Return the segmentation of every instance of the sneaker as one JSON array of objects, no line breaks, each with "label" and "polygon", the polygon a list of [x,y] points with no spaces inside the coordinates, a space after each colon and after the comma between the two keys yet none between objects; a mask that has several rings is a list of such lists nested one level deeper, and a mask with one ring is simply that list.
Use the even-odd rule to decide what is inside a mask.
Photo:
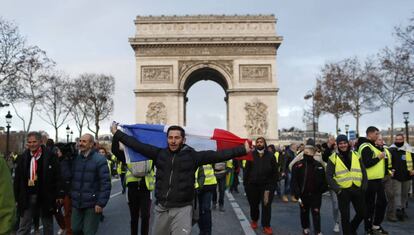
[{"label": "sneaker", "polygon": [[272,235],[273,233],[273,231],[271,227],[264,227],[263,229],[263,233],[268,235]]},{"label": "sneaker", "polygon": [[372,231],[373,229],[374,234],[379,235],[388,235],[389,233],[380,226],[379,227],[378,229],[373,228]]},{"label": "sneaker", "polygon": [[303,235],[310,235],[310,229],[306,228],[307,229],[303,229]]},{"label": "sneaker", "polygon": [[214,203],[213,202],[212,209],[215,210],[217,209],[217,205]]},{"label": "sneaker", "polygon": [[252,221],[251,220],[250,225],[252,229],[257,229],[258,227],[257,221]]},{"label": "sneaker", "polygon": [[367,230],[365,231],[365,235],[374,235],[374,233],[372,229]]},{"label": "sneaker", "polygon": [[288,197],[285,195],[282,196],[282,201],[285,202],[289,202]]},{"label": "sneaker", "polygon": [[396,216],[394,215],[388,215],[387,218],[388,221],[393,222],[397,222],[398,220]]},{"label": "sneaker", "polygon": [[58,230],[57,235],[64,235],[65,234],[65,230],[63,229],[59,229],[59,232]]},{"label": "sneaker", "polygon": [[298,201],[295,196],[291,196],[291,201],[293,202],[297,202]]},{"label": "sneaker", "polygon": [[335,223],[335,225],[333,229],[333,230],[335,233],[339,233],[340,231],[339,223]]},{"label": "sneaker", "polygon": [[219,206],[219,211],[221,212],[225,212],[224,206]]}]

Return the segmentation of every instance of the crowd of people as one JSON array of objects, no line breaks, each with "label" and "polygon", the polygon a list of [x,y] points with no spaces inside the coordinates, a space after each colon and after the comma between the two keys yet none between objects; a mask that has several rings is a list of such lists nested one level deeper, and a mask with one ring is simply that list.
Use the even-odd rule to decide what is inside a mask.
[{"label": "crowd of people", "polygon": [[[99,223],[104,220],[103,211],[110,197],[112,177],[120,177],[122,192],[126,194],[130,215],[130,230],[133,235],[150,233],[150,216],[153,221],[152,235],[174,234],[190,234],[193,226],[197,224],[201,235],[212,234],[212,209],[224,214],[224,193],[227,187],[232,193],[239,193],[239,183],[242,183],[249,206],[251,228],[255,230],[260,226],[264,234],[273,234],[271,220],[273,199],[276,195],[283,203],[294,202],[298,204],[302,234],[322,234],[320,212],[323,194],[327,196],[332,204],[333,231],[339,233],[341,228],[343,234],[355,234],[363,220],[365,234],[389,234],[382,225],[384,218],[392,222],[405,221],[407,217],[406,208],[413,174],[412,147],[404,142],[404,134],[397,134],[392,145],[386,147],[377,127],[367,127],[366,136],[353,141],[349,141],[346,135],[331,136],[326,143],[318,144],[311,138],[301,145],[293,144],[283,147],[267,143],[264,137],[257,138],[252,147],[247,141],[238,147],[219,151],[196,151],[185,143],[185,130],[179,126],[170,126],[167,132],[167,148],[160,148],[143,143],[119,130],[115,122],[111,127],[113,138],[110,150],[96,142],[91,134],[85,134],[75,143],[56,143],[40,132],[30,132],[27,136],[26,150],[14,158],[15,164],[10,172],[4,158],[0,158],[0,212],[0,234],[30,234],[32,229],[39,235],[39,221],[43,226],[43,234],[53,234],[53,217],[60,228],[57,234],[97,234]],[[131,162],[126,159],[125,146],[145,156],[149,160],[138,162]],[[245,156],[251,152],[252,160],[238,160],[237,157]],[[153,192],[155,201],[150,198]],[[351,206],[355,212],[351,214]]]}]

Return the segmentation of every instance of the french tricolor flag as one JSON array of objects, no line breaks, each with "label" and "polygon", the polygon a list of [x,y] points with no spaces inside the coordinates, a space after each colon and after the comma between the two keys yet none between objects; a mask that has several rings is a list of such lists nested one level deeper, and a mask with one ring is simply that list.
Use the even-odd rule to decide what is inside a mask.
[{"label": "french tricolor flag", "polygon": [[[186,134],[186,144],[197,151],[210,150],[218,150],[218,151],[231,148],[238,146],[243,145],[246,140],[251,144],[250,140],[239,137],[228,131],[220,129],[203,130],[184,127]],[[139,124],[135,124],[133,125],[121,125],[121,130],[127,134],[134,137],[141,142],[153,145],[162,148],[167,148],[167,131],[169,126],[165,125]],[[145,160],[149,160],[144,156],[125,146],[125,154],[127,162],[136,162]],[[251,152],[248,155],[236,158],[240,160],[252,160]]]}]

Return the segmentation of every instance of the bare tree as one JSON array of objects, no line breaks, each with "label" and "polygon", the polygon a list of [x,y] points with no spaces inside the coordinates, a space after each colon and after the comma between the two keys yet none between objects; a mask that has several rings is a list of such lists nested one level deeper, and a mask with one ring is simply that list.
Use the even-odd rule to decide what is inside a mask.
[{"label": "bare tree", "polygon": [[87,103],[87,96],[85,90],[82,86],[82,80],[79,78],[74,80],[70,80],[68,85],[67,100],[68,100],[67,105],[72,108],[70,108],[70,113],[74,120],[79,133],[79,139],[82,135],[84,126],[86,125],[87,119],[87,113],[86,111],[88,110]]},{"label": "bare tree", "polygon": [[113,109],[113,98],[115,82],[113,77],[109,75],[99,74],[82,74],[79,78],[82,88],[84,89],[82,93],[85,95],[85,100],[86,106],[84,111],[87,115],[87,126],[90,131],[95,134],[95,137],[98,138],[100,127],[100,122],[104,120],[109,117],[112,113]]},{"label": "bare tree", "polygon": [[67,76],[61,72],[56,71],[48,75],[43,76],[48,76],[46,85],[44,83],[45,92],[41,103],[42,115],[39,115],[41,119],[42,119],[53,127],[55,131],[55,141],[58,142],[58,129],[64,124],[68,117],[72,108],[72,103],[68,102],[67,95],[68,89]]},{"label": "bare tree", "polygon": [[345,114],[351,111],[351,108],[347,99],[347,95],[346,90],[342,90],[347,84],[347,77],[345,72],[341,66],[337,63],[327,63],[324,67],[321,72],[321,77],[319,81],[321,85],[321,89],[320,108],[323,113],[327,113],[331,114],[335,117],[336,121],[336,132],[338,135],[339,125],[339,119]]},{"label": "bare tree", "polygon": [[378,89],[374,89],[378,86],[374,85],[381,83],[375,73],[375,66],[371,60],[366,60],[363,65],[356,57],[346,59],[339,64],[342,68],[344,72],[344,77],[346,80],[345,87],[343,87],[347,94],[347,98],[350,110],[356,121],[356,131],[359,136],[359,123],[360,117],[364,114],[376,111],[380,108],[379,102],[376,102],[375,95]]},{"label": "bare tree", "polygon": [[[8,89],[4,91],[4,94],[12,104],[17,116],[22,122],[24,131],[27,132],[30,130],[33,119],[34,112],[43,98],[45,93],[45,84],[47,84],[48,76],[44,76],[50,68],[52,68],[55,64],[52,60],[47,57],[45,52],[36,46],[31,46],[23,50],[23,61],[21,67],[16,75],[16,79],[8,80]],[[27,122],[25,117],[16,107],[17,103],[29,105],[29,116]]]},{"label": "bare tree", "polygon": [[23,61],[23,52],[25,45],[25,40],[20,34],[17,26],[12,23],[7,21],[0,17],[0,87],[9,80],[15,77]]},{"label": "bare tree", "polygon": [[379,87],[377,94],[377,98],[381,101],[382,105],[390,109],[391,122],[391,131],[390,136],[393,136],[394,120],[394,107],[397,102],[403,97],[409,94],[414,92],[414,87],[410,86],[408,82],[403,82],[406,78],[406,73],[402,70],[398,69],[401,59],[405,57],[405,51],[397,47],[393,49],[386,48],[381,51],[378,55],[378,63],[379,61],[378,70],[379,68],[378,74],[381,81]]}]

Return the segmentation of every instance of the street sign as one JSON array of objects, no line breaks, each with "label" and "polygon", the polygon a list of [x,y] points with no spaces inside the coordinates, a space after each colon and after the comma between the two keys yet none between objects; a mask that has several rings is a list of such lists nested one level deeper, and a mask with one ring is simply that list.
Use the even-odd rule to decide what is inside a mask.
[{"label": "street sign", "polygon": [[348,132],[349,138],[349,140],[353,140],[356,139],[356,131],[355,130],[351,130]]}]

